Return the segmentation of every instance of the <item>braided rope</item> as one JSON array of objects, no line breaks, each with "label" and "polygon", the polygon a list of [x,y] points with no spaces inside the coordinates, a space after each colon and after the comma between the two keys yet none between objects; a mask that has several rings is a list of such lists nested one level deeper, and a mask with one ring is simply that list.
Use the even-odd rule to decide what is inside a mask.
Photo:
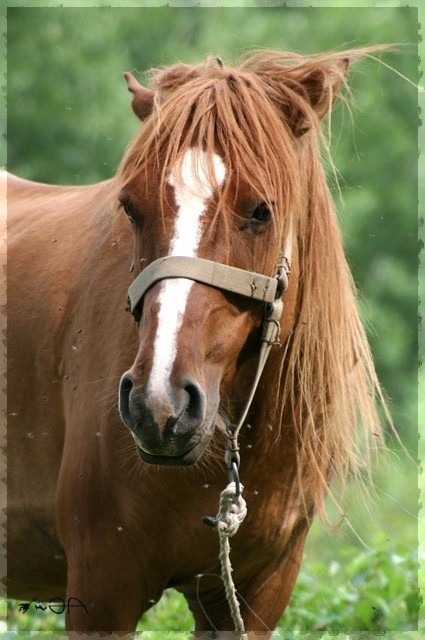
[{"label": "braided rope", "polygon": [[[235,629],[235,634],[239,635],[240,640],[246,640],[246,636],[243,619],[240,613],[240,609],[232,576],[232,566],[230,560],[230,547],[229,538],[235,534],[247,513],[246,503],[242,496],[237,494],[236,482],[230,482],[226,488],[221,492],[219,504],[219,509],[216,520],[216,526],[219,536],[220,547],[219,558],[221,566],[222,578],[224,585],[226,595]],[[240,493],[244,489],[240,484]]]}]

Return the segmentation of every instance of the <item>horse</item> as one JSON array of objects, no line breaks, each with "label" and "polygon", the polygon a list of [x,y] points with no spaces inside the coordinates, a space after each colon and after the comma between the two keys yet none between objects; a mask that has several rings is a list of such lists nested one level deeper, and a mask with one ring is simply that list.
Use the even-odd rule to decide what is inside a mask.
[{"label": "horse", "polygon": [[220,493],[229,477],[247,503],[247,515],[231,542],[232,574],[247,638],[270,638],[290,598],[301,562],[305,540],[314,516],[327,517],[324,502],[333,480],[364,471],[381,430],[379,385],[357,305],[355,286],[344,255],[338,222],[321,155],[327,144],[322,124],[347,84],[348,64],[368,54],[367,48],[308,55],[262,50],[245,53],[232,66],[211,55],[199,64],[176,64],[152,71],[149,89],[130,72],[125,74],[133,110],[142,125],[111,179],[87,186],[42,185],[9,174],[7,181],[9,228],[8,285],[8,592],[10,597],[78,599],[81,606],[68,606],[65,623],[69,632],[132,635],[141,616],[171,587],[184,594],[195,620],[194,637],[233,637],[233,623],[220,572],[217,519],[201,520],[216,513]]}]

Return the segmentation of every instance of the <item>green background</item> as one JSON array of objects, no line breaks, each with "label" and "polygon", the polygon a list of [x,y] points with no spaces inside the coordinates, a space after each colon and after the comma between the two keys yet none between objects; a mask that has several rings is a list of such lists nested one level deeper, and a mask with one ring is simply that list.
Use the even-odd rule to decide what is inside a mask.
[{"label": "green background", "polygon": [[[227,63],[249,48],[275,48],[309,53],[381,43],[397,43],[397,51],[380,56],[385,65],[371,59],[356,63],[351,72],[352,111],[338,107],[332,118],[332,156],[338,170],[340,192],[331,182],[340,216],[346,250],[360,294],[360,306],[367,325],[378,370],[397,429],[414,460],[417,456],[417,151],[417,94],[415,88],[398,74],[418,83],[418,17],[416,8],[350,8],[260,7],[212,8],[165,7],[157,8],[8,8],[8,69],[8,169],[22,177],[53,183],[88,183],[110,177],[139,124],[131,111],[122,72],[131,70],[142,80],[148,69],[180,61],[195,62],[210,54],[220,55]],[[347,511],[352,526],[345,524],[335,534],[325,533],[316,524],[307,547],[304,568],[284,628],[311,631],[323,629],[415,629],[415,557],[417,534],[417,492],[416,469],[396,443],[388,441],[391,453],[377,467],[374,505],[363,503],[357,488],[350,491]],[[148,619],[146,628],[176,628],[176,621],[166,608],[165,622]],[[10,628],[24,629],[26,622],[11,607]],[[374,583],[378,571],[388,577],[385,584]],[[178,615],[182,615],[182,603],[172,600]],[[367,570],[375,566],[376,572],[368,577]]]}]

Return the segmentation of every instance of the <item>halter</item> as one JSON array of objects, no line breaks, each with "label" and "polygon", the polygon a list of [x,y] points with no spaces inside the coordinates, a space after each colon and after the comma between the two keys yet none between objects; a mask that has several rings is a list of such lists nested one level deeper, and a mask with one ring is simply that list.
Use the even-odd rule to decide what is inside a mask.
[{"label": "halter", "polygon": [[215,420],[216,425],[226,432],[228,440],[225,455],[230,480],[236,482],[237,494],[240,495],[239,467],[240,463],[238,436],[250,408],[262,373],[273,345],[279,344],[280,322],[283,310],[283,293],[287,290],[291,264],[293,236],[292,220],[290,220],[287,236],[275,270],[275,275],[271,277],[208,260],[195,257],[170,256],[157,259],[145,268],[135,279],[128,289],[128,299],[129,309],[138,323],[141,316],[139,306],[147,290],[160,280],[172,278],[185,278],[248,298],[262,302],[266,305],[262,328],[261,343],[256,373],[249,396],[237,425],[226,424],[218,413]]}]

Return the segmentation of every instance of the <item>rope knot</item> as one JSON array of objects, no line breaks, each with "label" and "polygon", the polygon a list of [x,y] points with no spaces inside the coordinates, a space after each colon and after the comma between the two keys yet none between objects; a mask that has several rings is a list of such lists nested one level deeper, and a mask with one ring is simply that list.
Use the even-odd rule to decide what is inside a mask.
[{"label": "rope knot", "polygon": [[[246,503],[241,495],[237,496],[237,488],[235,482],[230,482],[226,488],[221,492],[219,506],[219,510],[217,516],[217,529],[220,535],[227,537],[231,537],[236,534],[240,525],[243,521],[247,513]],[[243,491],[243,486],[240,484],[240,490]]]}]

